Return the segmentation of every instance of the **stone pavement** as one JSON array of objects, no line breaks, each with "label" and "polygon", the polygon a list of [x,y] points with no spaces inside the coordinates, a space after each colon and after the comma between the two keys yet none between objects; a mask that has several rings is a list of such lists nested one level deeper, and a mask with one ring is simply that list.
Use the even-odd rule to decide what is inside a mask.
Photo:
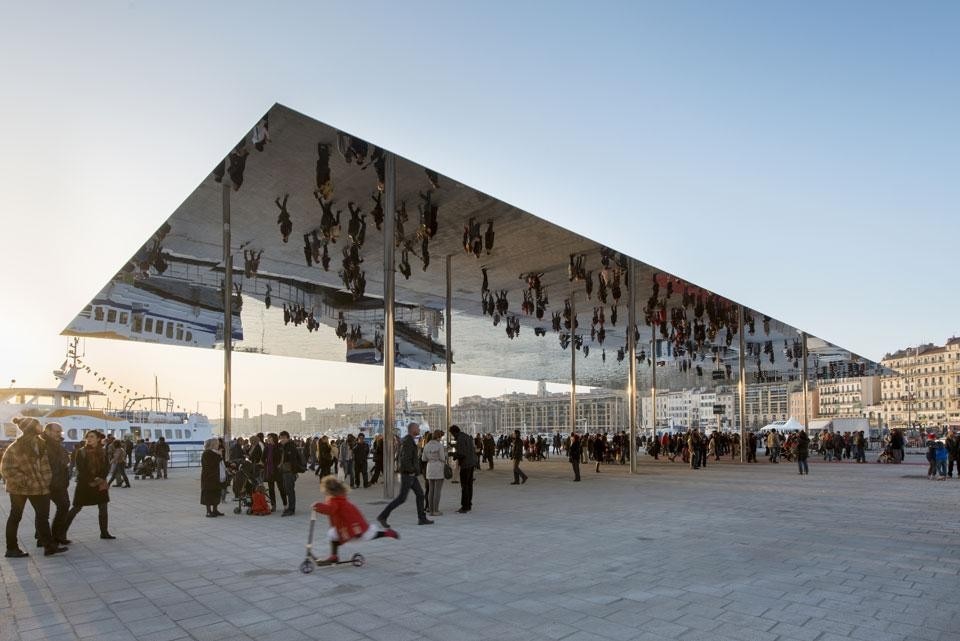
[{"label": "stone pavement", "polygon": [[[299,513],[295,518],[235,516],[207,520],[199,503],[198,470],[175,470],[171,481],[135,481],[133,490],[112,490],[111,527],[117,541],[98,539],[95,510],[83,510],[70,534],[75,544],[62,556],[0,559],[0,641],[92,639],[150,641],[243,639],[355,641],[496,640],[873,641],[960,639],[956,594],[960,583],[960,481],[927,482],[923,466],[812,462],[810,476],[799,477],[793,464],[719,464],[697,471],[644,457],[639,475],[630,478],[625,467],[605,465],[600,475],[584,465],[582,484],[571,483],[567,465],[557,460],[523,465],[531,478],[525,486],[510,486],[509,461],[478,475],[473,513],[455,514],[460,486],[445,482],[442,515],[433,526],[417,527],[412,498],[389,519],[403,537],[345,546],[341,553],[362,550],[368,565],[319,568],[309,575],[299,574],[310,504],[320,496],[312,473],[298,481]],[[352,496],[371,519],[378,510],[382,489],[356,490]],[[20,530],[22,546],[31,542],[30,507]],[[9,502],[3,497],[0,515],[5,520]]]}]

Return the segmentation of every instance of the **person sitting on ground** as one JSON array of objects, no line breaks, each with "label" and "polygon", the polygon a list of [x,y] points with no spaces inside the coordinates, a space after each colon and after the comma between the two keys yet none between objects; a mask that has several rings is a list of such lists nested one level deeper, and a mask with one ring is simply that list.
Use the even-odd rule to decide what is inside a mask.
[{"label": "person sitting on ground", "polygon": [[332,475],[321,478],[320,485],[326,497],[325,501],[315,503],[313,507],[314,511],[329,516],[331,527],[328,532],[331,554],[320,563],[331,564],[339,562],[338,550],[341,545],[355,539],[366,541],[385,537],[399,539],[398,533],[393,528],[381,529],[377,524],[368,524],[359,510],[347,497],[347,486]]}]

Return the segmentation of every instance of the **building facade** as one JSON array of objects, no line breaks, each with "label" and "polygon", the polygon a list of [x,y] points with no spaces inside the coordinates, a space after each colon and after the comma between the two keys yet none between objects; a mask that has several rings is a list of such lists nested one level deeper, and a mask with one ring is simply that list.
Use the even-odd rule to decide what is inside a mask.
[{"label": "building facade", "polygon": [[822,379],[818,382],[819,404],[819,418],[858,418],[865,417],[870,407],[878,403],[881,397],[881,378],[877,376],[865,376],[861,377],[846,377]]},{"label": "building facade", "polygon": [[897,372],[881,376],[880,400],[885,422],[892,427],[903,427],[909,425],[928,427],[960,426],[960,338],[953,337],[941,346],[927,344],[900,350],[885,356],[880,364]]}]

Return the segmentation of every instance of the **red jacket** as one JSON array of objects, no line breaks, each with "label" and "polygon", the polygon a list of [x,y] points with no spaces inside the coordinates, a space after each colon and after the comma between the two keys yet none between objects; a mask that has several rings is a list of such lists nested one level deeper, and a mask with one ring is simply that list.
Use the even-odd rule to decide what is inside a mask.
[{"label": "red jacket", "polygon": [[345,496],[331,496],[324,502],[314,503],[314,510],[320,513],[328,515],[332,527],[337,531],[341,543],[344,543],[363,534],[369,528],[368,524],[356,506],[349,501]]}]

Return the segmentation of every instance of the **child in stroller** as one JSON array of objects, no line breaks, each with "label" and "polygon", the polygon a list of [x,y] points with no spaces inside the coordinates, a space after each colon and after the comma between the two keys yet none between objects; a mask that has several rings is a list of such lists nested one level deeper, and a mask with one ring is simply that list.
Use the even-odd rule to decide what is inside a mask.
[{"label": "child in stroller", "polygon": [[[232,478],[232,491],[237,504],[234,510],[234,514],[239,514],[245,510],[248,515],[255,513],[255,508],[259,507],[262,511],[262,505],[258,506],[254,504],[260,502],[259,498],[266,500],[256,466],[247,458],[231,462],[230,467],[233,473]],[[269,504],[267,504],[267,512],[269,515]],[[260,497],[255,497],[259,490]]]},{"label": "child in stroller", "polygon": [[153,456],[148,455],[143,458],[138,466],[134,471],[134,479],[144,479],[149,478],[153,479],[156,472],[156,464]]},{"label": "child in stroller", "polygon": [[895,460],[892,447],[888,443],[879,455],[876,463],[894,463]]}]

